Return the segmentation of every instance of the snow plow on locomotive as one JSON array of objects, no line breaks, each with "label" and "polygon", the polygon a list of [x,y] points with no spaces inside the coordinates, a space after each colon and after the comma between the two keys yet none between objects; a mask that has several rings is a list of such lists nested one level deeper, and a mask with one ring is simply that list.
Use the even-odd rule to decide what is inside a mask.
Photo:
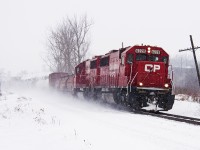
[{"label": "snow plow on locomotive", "polygon": [[75,68],[75,73],[73,83],[73,90],[75,93],[79,92],[83,92],[84,98],[91,98],[96,99],[100,97],[104,93],[112,93],[115,103],[125,105],[131,108],[136,109],[144,109],[142,108],[153,110],[164,110],[166,111],[172,109],[175,97],[173,94],[173,72],[168,70],[170,66],[169,63],[169,55],[160,47],[145,45],[140,46],[136,45],[131,47],[122,48],[118,50],[113,50],[106,54],[101,56],[94,56],[92,60],[87,60],[79,64]]}]

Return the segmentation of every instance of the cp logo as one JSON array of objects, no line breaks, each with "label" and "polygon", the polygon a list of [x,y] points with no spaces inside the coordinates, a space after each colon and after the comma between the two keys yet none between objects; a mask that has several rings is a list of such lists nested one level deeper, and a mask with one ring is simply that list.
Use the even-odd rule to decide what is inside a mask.
[{"label": "cp logo", "polygon": [[146,64],[145,67],[145,71],[148,72],[156,72],[156,70],[160,70],[160,65]]}]

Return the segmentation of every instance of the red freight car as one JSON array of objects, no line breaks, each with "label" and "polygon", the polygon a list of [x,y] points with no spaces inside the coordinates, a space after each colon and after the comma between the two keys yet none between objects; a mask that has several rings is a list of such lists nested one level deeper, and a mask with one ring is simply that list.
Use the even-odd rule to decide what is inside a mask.
[{"label": "red freight car", "polygon": [[49,76],[49,84],[50,86],[59,90],[72,92],[74,89],[74,75],[70,75],[66,73],[62,72],[58,72],[54,73],[51,73]]}]

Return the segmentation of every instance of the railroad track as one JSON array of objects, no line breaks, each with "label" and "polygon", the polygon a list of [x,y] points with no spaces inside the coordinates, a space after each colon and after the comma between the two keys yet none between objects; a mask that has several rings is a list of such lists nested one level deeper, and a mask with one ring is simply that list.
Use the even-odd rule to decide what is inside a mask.
[{"label": "railroad track", "polygon": [[195,125],[200,125],[200,119],[198,118],[189,117],[185,116],[177,115],[167,113],[159,112],[151,112],[143,110],[141,111],[134,112],[136,111],[133,112],[137,114],[142,114],[146,115],[153,116],[166,119],[180,122],[183,122]]},{"label": "railroad track", "polygon": [[160,118],[162,118],[166,119],[180,122],[184,122],[190,124],[196,125],[200,125],[200,118],[196,118],[184,116],[178,115],[167,113],[162,112],[160,111],[156,112],[144,110],[143,109],[138,111],[135,111],[126,106],[115,104],[116,103],[101,102],[100,104],[104,106],[107,106],[114,109],[122,110],[131,112],[135,114],[139,114],[152,116]]},{"label": "railroad track", "polygon": [[156,117],[166,119],[180,122],[184,122],[190,124],[196,125],[200,125],[200,118],[189,117],[185,116],[178,115],[167,113],[162,112],[160,111],[156,112],[144,110],[143,109],[138,111],[135,111],[125,106],[115,104],[103,103],[103,105],[106,105],[114,109],[122,110],[126,111],[130,111],[132,113],[136,114],[147,115]]}]

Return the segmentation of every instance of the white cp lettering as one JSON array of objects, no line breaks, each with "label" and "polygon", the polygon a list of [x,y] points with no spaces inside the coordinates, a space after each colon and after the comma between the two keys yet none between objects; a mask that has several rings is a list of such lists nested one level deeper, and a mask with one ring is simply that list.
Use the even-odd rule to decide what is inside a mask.
[{"label": "white cp lettering", "polygon": [[145,71],[148,72],[157,72],[155,71],[160,70],[160,65],[146,64],[145,67]]}]

